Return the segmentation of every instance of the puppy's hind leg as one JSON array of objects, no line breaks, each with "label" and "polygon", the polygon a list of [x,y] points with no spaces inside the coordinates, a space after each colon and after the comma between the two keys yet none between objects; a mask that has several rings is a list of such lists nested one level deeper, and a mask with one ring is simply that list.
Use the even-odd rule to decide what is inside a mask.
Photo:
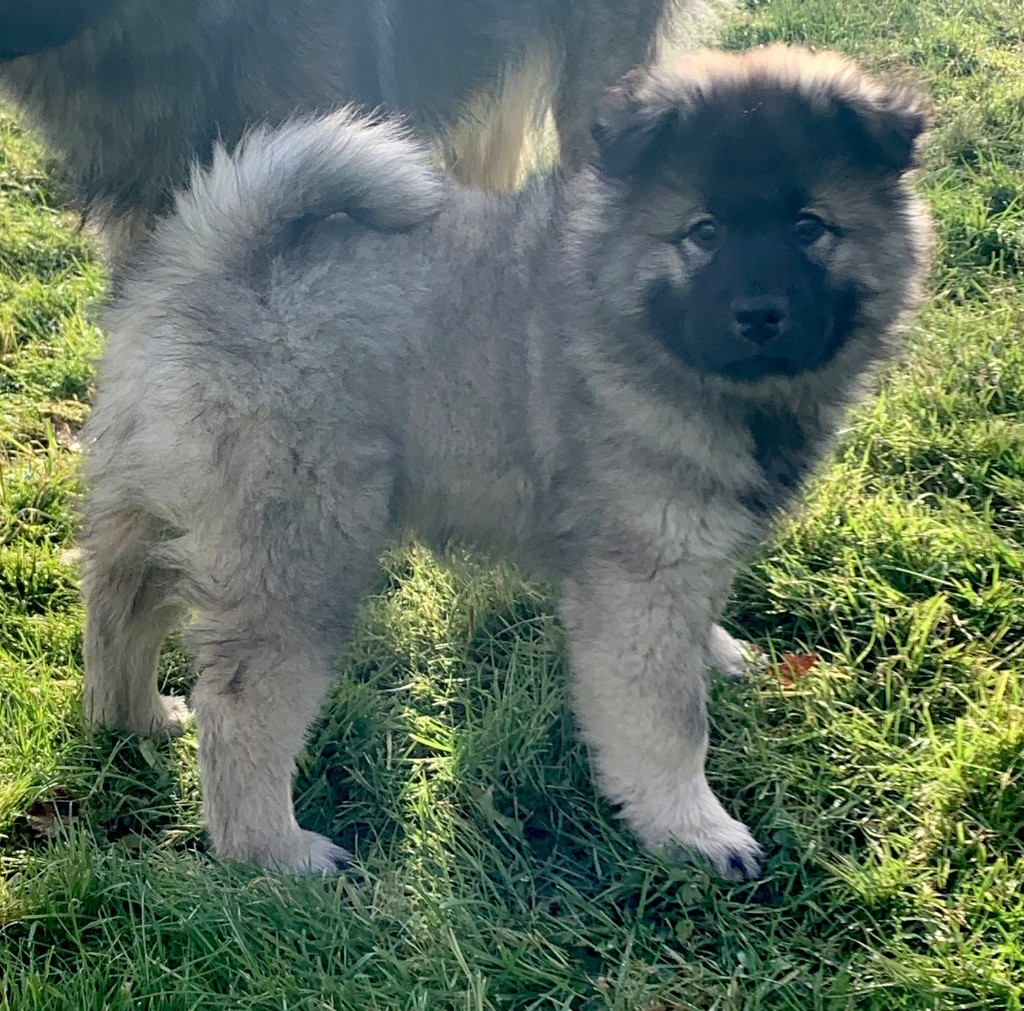
[{"label": "puppy's hind leg", "polygon": [[[296,757],[328,683],[332,662],[347,631],[358,597],[364,591],[385,538],[384,503],[364,485],[361,497],[333,489],[318,501],[314,491],[305,496],[299,477],[292,477],[296,497],[289,503],[247,505],[245,515],[228,517],[217,553],[196,552],[195,561],[230,559],[230,566],[199,573],[207,598],[187,638],[201,674],[191,699],[196,713],[205,821],[216,856],[296,873],[331,870],[345,864],[351,856],[327,838],[298,826],[291,800]],[[245,534],[231,539],[228,529]]]},{"label": "puppy's hind leg", "polygon": [[301,872],[333,870],[347,863],[351,855],[325,837],[298,827],[292,806],[292,784],[296,756],[328,682],[329,659],[294,615],[286,617],[273,604],[262,608],[215,617],[203,616],[189,634],[202,673],[191,698],[196,711],[200,748],[199,755],[206,825],[216,856],[280,870]]},{"label": "puppy's hind leg", "polygon": [[101,516],[91,507],[83,543],[85,559],[83,585],[86,615],[84,645],[84,709],[90,725],[143,734],[178,735],[189,712],[183,699],[159,695],[157,681],[159,649],[179,614],[173,599],[173,576],[153,561],[151,553],[160,536],[160,523],[141,510],[124,510]]}]

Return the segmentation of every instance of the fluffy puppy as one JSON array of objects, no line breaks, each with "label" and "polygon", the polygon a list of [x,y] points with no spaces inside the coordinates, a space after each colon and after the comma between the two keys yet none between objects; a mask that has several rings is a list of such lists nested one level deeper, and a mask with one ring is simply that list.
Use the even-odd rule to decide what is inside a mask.
[{"label": "fluffy puppy", "polygon": [[841,57],[779,46],[742,55],[706,54],[633,74],[608,94],[594,132],[598,155],[580,174],[544,178],[516,196],[466,190],[435,169],[399,126],[342,113],[252,133],[232,156],[220,149],[160,226],[141,266],[109,312],[99,398],[87,432],[85,708],[94,724],[144,732],[172,728],[185,705],[157,694],[157,650],[179,615],[192,615],[187,639],[200,673],[194,693],[207,824],[217,855],[295,870],[321,870],[347,858],[338,845],[295,824],[291,798],[293,760],[389,533],[410,523],[435,544],[452,532],[505,548],[563,583],[561,614],[568,633],[576,711],[601,787],[646,847],[681,844],[700,852],[722,875],[755,875],[761,850],[745,826],[727,812],[706,783],[705,647],[737,562],[799,488],[879,363],[893,352],[901,323],[918,300],[929,248],[929,221],[908,179],[925,119],[914,91],[867,76]]}]

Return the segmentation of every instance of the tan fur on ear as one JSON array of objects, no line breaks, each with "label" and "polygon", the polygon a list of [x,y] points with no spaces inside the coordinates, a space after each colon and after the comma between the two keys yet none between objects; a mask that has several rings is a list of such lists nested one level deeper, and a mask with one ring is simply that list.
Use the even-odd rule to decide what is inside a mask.
[{"label": "tan fur on ear", "polygon": [[861,134],[865,143],[862,152],[864,159],[891,171],[902,172],[914,166],[920,138],[931,122],[927,99],[922,87],[900,75],[876,75],[866,71],[852,59],[834,51],[815,51],[800,47],[779,44],[725,58],[734,61],[734,73],[741,74],[744,62],[749,76],[766,76],[789,83],[811,101],[824,96],[848,129]]},{"label": "tan fur on ear", "polygon": [[634,70],[606,94],[591,133],[598,147],[598,165],[607,176],[624,177],[636,172],[661,141],[683,125],[688,116],[700,106],[771,81],[802,98],[821,115],[839,120],[851,138],[860,138],[858,159],[889,171],[903,172],[914,165],[920,136],[930,123],[923,91],[907,80],[872,76],[843,55],[828,51],[816,52],[798,46],[774,45],[741,53],[706,50],[663,61],[651,67]]},{"label": "tan fur on ear", "polygon": [[915,165],[920,138],[930,124],[930,117],[924,97],[916,87],[905,82],[889,83],[870,78],[862,78],[860,91],[843,104],[841,114],[854,119],[869,143],[869,154],[888,169],[903,172]]},{"label": "tan fur on ear", "polygon": [[678,97],[664,94],[651,87],[652,73],[648,70],[632,71],[619,85],[607,92],[602,102],[597,120],[590,131],[598,149],[600,167],[605,174],[614,177],[624,177],[634,172],[659,139],[668,133],[679,114]]}]

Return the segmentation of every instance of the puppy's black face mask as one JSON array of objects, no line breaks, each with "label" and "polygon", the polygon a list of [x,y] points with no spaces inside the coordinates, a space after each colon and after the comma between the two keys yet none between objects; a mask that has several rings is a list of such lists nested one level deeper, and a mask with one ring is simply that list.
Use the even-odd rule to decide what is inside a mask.
[{"label": "puppy's black face mask", "polygon": [[0,0],[0,60],[13,59],[62,45],[80,33],[113,4],[114,0]]},{"label": "puppy's black face mask", "polygon": [[651,245],[634,244],[638,257],[635,276],[646,333],[689,368],[742,383],[818,370],[865,330],[864,319],[879,320],[879,307],[896,305],[907,282],[907,258],[911,252],[909,196],[902,179],[914,163],[917,139],[926,124],[916,92],[874,82],[835,58],[780,47],[742,56],[709,53],[690,59],[685,72],[637,71],[607,95],[594,134],[602,174],[625,183],[630,212]]},{"label": "puppy's black face mask", "polygon": [[783,213],[746,219],[703,216],[676,240],[682,256],[704,262],[692,274],[684,292],[667,281],[654,283],[648,293],[646,309],[652,333],[688,367],[739,381],[752,381],[772,375],[791,376],[823,366],[853,333],[858,299],[854,285],[835,286],[809,248],[835,240],[822,220],[812,215]]}]

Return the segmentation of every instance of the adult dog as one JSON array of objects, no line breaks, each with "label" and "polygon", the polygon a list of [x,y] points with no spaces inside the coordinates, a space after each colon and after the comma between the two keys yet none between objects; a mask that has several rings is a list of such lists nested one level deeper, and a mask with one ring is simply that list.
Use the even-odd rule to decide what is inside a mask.
[{"label": "adult dog", "polygon": [[248,124],[277,123],[296,112],[326,111],[348,102],[404,113],[415,127],[436,139],[453,170],[465,181],[490,188],[511,188],[518,180],[527,133],[552,106],[564,165],[578,167],[590,149],[588,129],[600,92],[632,67],[648,59],[662,34],[692,39],[726,0],[383,0],[29,0],[0,0],[0,90],[12,95],[60,153],[89,214],[102,226],[115,261],[124,259],[149,232],[154,217],[169,207],[172,190],[185,185],[193,160],[207,161],[216,141],[233,147]]}]

